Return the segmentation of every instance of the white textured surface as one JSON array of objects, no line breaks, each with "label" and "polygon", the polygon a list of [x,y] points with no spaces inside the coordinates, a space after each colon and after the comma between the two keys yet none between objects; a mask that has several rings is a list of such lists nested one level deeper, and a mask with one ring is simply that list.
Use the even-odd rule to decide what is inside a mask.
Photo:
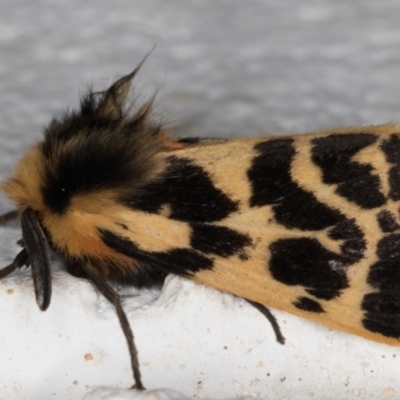
[{"label": "white textured surface", "polygon": [[[83,400],[188,400],[189,398],[176,391],[169,389],[149,390],[141,392],[133,391],[129,390],[105,388],[99,388],[94,390],[85,396]],[[247,396],[240,396],[234,398],[237,400],[250,400],[254,397]]]},{"label": "white textured surface", "polygon": [[[7,176],[17,158],[29,144],[40,138],[42,126],[68,106],[77,106],[79,93],[90,83],[101,89],[113,79],[130,71],[156,42],[157,46],[139,77],[137,93],[149,93],[162,85],[157,104],[159,112],[178,126],[179,135],[226,136],[249,136],[267,132],[299,132],[339,126],[399,121],[400,94],[400,3],[396,0],[344,0],[226,1],[100,0],[57,2],[46,0],[26,1],[1,0],[0,5],[0,178]],[[137,339],[145,384],[150,389],[169,387],[190,397],[221,398],[249,395],[272,399],[382,399],[399,398],[399,350],[335,332],[285,314],[276,312],[287,340],[286,347],[276,343],[268,323],[242,300],[176,278],[171,279],[159,299],[145,307],[133,309],[142,303],[148,303],[154,296],[148,293],[125,302]],[[100,385],[123,389],[132,383],[126,344],[111,306],[94,291],[88,283],[71,277],[60,271],[55,272],[52,304],[47,312],[41,313],[35,304],[29,272],[23,272],[0,282],[0,397],[7,399],[79,399]],[[0,263],[6,266],[18,251],[15,241],[21,235],[16,224],[0,228]],[[109,388],[99,394],[99,390],[90,398],[110,398]],[[178,398],[171,392],[158,392],[154,398]],[[6,212],[12,205],[1,197],[1,210]]]},{"label": "white textured surface", "polygon": [[[396,349],[330,330],[284,313],[275,312],[287,341],[285,347],[277,344],[269,324],[259,313],[242,300],[177,277],[170,277],[162,293],[143,293],[140,300],[147,305],[136,309],[138,303],[129,298],[125,303],[136,337],[144,383],[148,389],[171,387],[191,398],[231,398],[241,396],[260,397],[266,399],[312,399],[397,398],[399,385],[398,368],[400,352]],[[52,398],[77,399],[100,386],[109,388],[92,392],[90,399],[125,395],[129,398],[137,394],[124,390],[133,385],[126,343],[111,305],[93,290],[89,283],[71,277],[61,270],[54,273],[54,294],[50,309],[44,313],[38,310],[34,300],[30,277],[25,274],[0,282],[0,293],[2,300],[0,329],[2,369],[1,379],[2,383],[1,396],[7,399],[48,399]],[[109,391],[118,388],[120,392]]]}]

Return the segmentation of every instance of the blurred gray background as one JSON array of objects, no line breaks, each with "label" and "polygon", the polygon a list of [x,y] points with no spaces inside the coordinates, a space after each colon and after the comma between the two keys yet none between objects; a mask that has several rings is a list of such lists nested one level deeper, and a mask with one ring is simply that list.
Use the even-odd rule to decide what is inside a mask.
[{"label": "blurred gray background", "polygon": [[[9,174],[16,160],[27,146],[40,138],[42,129],[51,117],[78,105],[79,95],[91,84],[97,89],[103,89],[114,79],[129,72],[156,45],[140,74],[133,94],[143,98],[160,88],[156,110],[166,121],[176,126],[179,136],[252,136],[264,133],[302,132],[345,125],[377,124],[400,120],[400,2],[396,0],[308,0],[304,1],[290,0],[236,0],[216,1],[158,0],[68,1],[32,0],[28,1],[0,0],[0,179]],[[11,205],[1,197],[0,213]]]}]

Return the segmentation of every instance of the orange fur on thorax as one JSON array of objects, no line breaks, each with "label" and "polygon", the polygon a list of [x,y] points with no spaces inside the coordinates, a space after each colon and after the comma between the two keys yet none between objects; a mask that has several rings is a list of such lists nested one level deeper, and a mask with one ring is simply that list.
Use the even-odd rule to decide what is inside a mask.
[{"label": "orange fur on thorax", "polygon": [[5,193],[17,204],[20,211],[30,208],[36,212],[44,228],[49,232],[51,241],[58,251],[72,258],[83,260],[93,257],[101,265],[111,264],[123,270],[131,268],[133,263],[131,259],[117,252],[104,244],[97,232],[99,228],[115,230],[115,224],[120,218],[120,214],[127,210],[115,202],[111,191],[98,192],[84,195],[76,195],[71,199],[71,203],[66,212],[60,215],[49,210],[44,203],[41,191],[43,183],[44,160],[37,145],[30,148],[23,158],[17,164],[12,178],[5,181],[2,186]]}]

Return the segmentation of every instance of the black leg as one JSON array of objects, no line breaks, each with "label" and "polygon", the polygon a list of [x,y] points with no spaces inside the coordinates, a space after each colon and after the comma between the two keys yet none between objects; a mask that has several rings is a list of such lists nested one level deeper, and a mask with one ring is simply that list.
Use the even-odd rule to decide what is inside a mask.
[{"label": "black leg", "polygon": [[17,218],[19,214],[19,212],[18,210],[14,210],[12,211],[11,211],[2,215],[0,215],[0,225],[1,225],[9,221]]},{"label": "black leg", "polygon": [[0,279],[1,279],[12,273],[16,269],[29,264],[29,258],[27,250],[25,248],[19,252],[11,264],[4,268],[0,270]]},{"label": "black leg", "polygon": [[259,303],[246,299],[245,299],[247,302],[259,311],[267,318],[271,325],[274,331],[276,336],[276,340],[281,344],[285,344],[285,339],[281,332],[279,325],[276,319],[267,307]]},{"label": "black leg", "polygon": [[82,268],[89,280],[93,282],[93,283],[109,302],[110,302],[115,306],[119,321],[127,342],[131,359],[131,363],[135,384],[132,388],[143,390],[145,389],[142,383],[138,358],[138,353],[134,341],[134,336],[128,320],[121,304],[121,299],[119,294],[102,278],[98,276],[88,267],[82,264]]}]

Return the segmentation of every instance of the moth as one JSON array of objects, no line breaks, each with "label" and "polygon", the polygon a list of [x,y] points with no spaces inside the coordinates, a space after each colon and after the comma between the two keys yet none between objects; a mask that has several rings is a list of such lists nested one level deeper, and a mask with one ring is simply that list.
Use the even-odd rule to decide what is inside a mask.
[{"label": "moth", "polygon": [[19,215],[22,231],[21,250],[12,263],[0,272],[0,278],[23,266],[31,266],[37,303],[41,310],[46,310],[51,300],[51,250],[62,256],[71,275],[88,278],[115,307],[128,344],[136,389],[143,389],[133,334],[121,304],[121,298],[108,282],[131,284],[138,288],[161,286],[167,274],[176,274],[244,298],[270,320],[279,343],[285,342],[276,321],[265,305],[284,310],[324,325],[383,343],[398,345],[400,335],[400,126],[394,124],[337,129],[300,135],[276,136],[228,140],[188,138],[171,138],[167,129],[152,116],[153,97],[135,109],[125,106],[130,85],[142,62],[133,72],[119,79],[103,92],[89,91],[81,100],[80,108],[53,120],[44,131],[44,139],[29,149],[16,165],[13,175],[3,183],[2,189],[19,209],[3,216],[2,222]]}]

